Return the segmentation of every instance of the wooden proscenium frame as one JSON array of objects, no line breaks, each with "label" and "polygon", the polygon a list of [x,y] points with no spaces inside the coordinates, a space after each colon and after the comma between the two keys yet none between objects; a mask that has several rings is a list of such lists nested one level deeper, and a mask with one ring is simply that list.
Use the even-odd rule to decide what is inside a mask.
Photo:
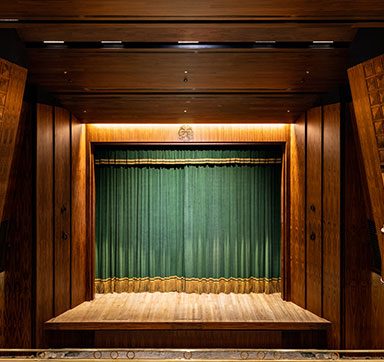
[{"label": "wooden proscenium frame", "polygon": [[87,269],[87,300],[94,299],[95,257],[95,183],[94,160],[94,148],[99,145],[125,145],[146,146],[150,145],[165,146],[209,146],[216,145],[224,146],[277,145],[281,145],[283,151],[282,164],[281,225],[281,276],[282,280],[281,289],[283,299],[290,299],[290,255],[289,251],[290,225],[289,203],[290,187],[290,125],[285,124],[219,125],[209,125],[195,124],[191,126],[193,133],[193,140],[182,142],[179,137],[180,124],[153,125],[149,124],[142,125],[94,124],[87,124],[86,129],[87,176],[87,258],[88,262]]}]

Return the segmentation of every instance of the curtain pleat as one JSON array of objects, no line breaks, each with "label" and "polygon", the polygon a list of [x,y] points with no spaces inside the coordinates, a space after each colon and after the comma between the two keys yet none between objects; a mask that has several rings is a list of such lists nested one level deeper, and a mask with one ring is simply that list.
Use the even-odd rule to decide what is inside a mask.
[{"label": "curtain pleat", "polygon": [[[95,153],[96,195],[96,292],[182,291],[192,293],[223,293],[278,292],[280,285],[280,220],[281,150],[272,148],[236,150],[160,149],[145,150],[131,149],[100,149]],[[178,165],[162,164],[158,160],[177,160]],[[152,160],[151,164],[141,164],[139,159]],[[200,160],[210,160],[209,163],[195,163]],[[237,164],[232,160],[240,160]]]}]

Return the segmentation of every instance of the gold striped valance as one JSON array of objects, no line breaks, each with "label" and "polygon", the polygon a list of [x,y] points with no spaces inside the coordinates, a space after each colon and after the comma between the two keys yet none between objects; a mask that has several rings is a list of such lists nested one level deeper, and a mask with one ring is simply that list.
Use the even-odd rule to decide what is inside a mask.
[{"label": "gold striped valance", "polygon": [[216,165],[237,164],[248,164],[252,165],[269,164],[277,164],[281,163],[281,158],[207,158],[189,159],[185,158],[181,159],[156,159],[141,158],[137,159],[96,159],[95,162],[96,165],[124,165],[128,166],[145,165],[205,165],[212,164]]},{"label": "gold striped valance", "polygon": [[266,294],[280,292],[280,278],[270,278],[272,279],[251,277],[249,278],[189,278],[174,276],[162,277],[126,278],[95,279],[95,292],[98,293],[147,292],[169,292],[202,293],[268,293]]}]

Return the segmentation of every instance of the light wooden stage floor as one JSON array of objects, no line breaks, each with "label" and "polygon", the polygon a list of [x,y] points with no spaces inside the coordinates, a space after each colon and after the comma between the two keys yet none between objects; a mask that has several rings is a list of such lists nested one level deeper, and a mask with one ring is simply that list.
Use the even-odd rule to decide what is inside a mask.
[{"label": "light wooden stage floor", "polygon": [[93,301],[86,302],[45,323],[48,346],[57,348],[78,347],[103,348],[325,348],[327,344],[327,329],[331,323],[291,303],[282,301],[280,294],[190,294],[176,293],[128,293],[97,295]]},{"label": "light wooden stage floor", "polygon": [[168,293],[155,293],[118,293],[99,295],[92,301],[84,303],[52,319],[46,323],[46,329],[55,330],[111,330],[168,329],[218,329],[297,330],[326,329],[331,323],[290,302],[283,301],[279,293],[271,294],[254,293],[246,294],[192,294],[172,292]]}]

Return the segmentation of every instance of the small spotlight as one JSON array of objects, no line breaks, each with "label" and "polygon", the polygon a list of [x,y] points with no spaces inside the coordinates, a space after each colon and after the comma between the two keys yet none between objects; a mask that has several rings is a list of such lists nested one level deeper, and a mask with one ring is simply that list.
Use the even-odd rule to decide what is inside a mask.
[{"label": "small spotlight", "polygon": [[87,110],[83,110],[83,113],[87,113]]},{"label": "small spotlight", "polygon": [[310,71],[308,70],[307,69],[305,73],[307,74],[310,74]]},{"label": "small spotlight", "polygon": [[188,110],[184,109],[184,113],[187,113],[187,111]]},{"label": "small spotlight", "polygon": [[186,70],[183,72],[186,74],[189,72]]},{"label": "small spotlight", "polygon": [[287,109],[287,113],[290,113],[292,111],[288,110]]}]

